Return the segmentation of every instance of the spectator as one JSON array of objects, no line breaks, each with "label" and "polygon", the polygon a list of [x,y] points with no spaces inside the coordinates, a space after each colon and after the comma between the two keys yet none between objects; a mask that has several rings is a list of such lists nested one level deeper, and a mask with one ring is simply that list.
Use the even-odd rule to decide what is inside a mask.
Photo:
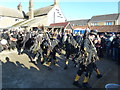
[{"label": "spectator", "polygon": [[105,39],[105,35],[103,34],[100,35],[101,41],[100,45],[101,44],[100,50],[101,54],[100,52],[100,57],[104,57],[104,53],[106,48],[105,42],[106,43]]},{"label": "spectator", "polygon": [[111,55],[111,46],[112,38],[112,34],[108,34],[107,36],[106,43],[106,53],[107,57],[110,57]]}]

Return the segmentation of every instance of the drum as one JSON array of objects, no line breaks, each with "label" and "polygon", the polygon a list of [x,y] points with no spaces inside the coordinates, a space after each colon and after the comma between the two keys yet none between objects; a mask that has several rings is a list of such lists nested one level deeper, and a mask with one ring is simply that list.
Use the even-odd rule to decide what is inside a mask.
[{"label": "drum", "polygon": [[0,41],[1,45],[7,45],[7,43],[8,43],[6,39],[3,39]]}]

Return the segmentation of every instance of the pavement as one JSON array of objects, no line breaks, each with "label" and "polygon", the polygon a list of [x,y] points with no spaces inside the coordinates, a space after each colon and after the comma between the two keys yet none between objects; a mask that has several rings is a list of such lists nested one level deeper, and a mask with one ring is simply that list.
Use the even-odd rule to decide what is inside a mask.
[{"label": "pavement", "polygon": [[[16,50],[14,50],[9,51],[4,51],[0,53],[0,60],[2,64],[2,71],[1,69],[2,75],[2,88],[77,88],[76,86],[72,85],[74,78],[77,72],[77,68],[75,68],[72,61],[70,60],[69,66],[67,70],[64,70],[65,60],[65,59],[64,55],[57,55],[57,59],[61,62],[57,63],[60,65],[58,66],[51,65],[52,70],[48,70],[48,68],[47,67],[40,64],[40,62],[39,60],[37,65],[29,62],[29,59],[27,55],[26,54],[18,55]],[[120,84],[119,80],[118,79],[119,73],[118,69],[120,68],[120,65],[117,65],[114,60],[113,62],[111,59],[106,58],[102,58],[102,59],[96,62],[97,65],[99,69],[103,75],[103,77],[99,79],[97,79],[96,74],[94,71],[89,81],[90,85],[92,85],[93,88],[104,88],[106,84],[111,83],[113,83]],[[83,80],[84,75],[83,75],[80,80],[81,85]],[[6,57],[10,58],[9,59],[9,61],[6,61]]]}]

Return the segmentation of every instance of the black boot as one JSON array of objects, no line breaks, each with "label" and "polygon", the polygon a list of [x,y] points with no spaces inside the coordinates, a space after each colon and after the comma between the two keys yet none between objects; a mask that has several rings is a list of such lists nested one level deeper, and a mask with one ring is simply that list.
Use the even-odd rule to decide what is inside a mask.
[{"label": "black boot", "polygon": [[41,61],[41,64],[45,63],[43,62],[45,61]]},{"label": "black boot", "polygon": [[21,55],[21,52],[18,52],[18,55]]},{"label": "black boot", "polygon": [[97,77],[99,80],[102,76],[102,74],[98,74]]},{"label": "black boot", "polygon": [[36,65],[37,65],[37,62],[35,61],[29,61],[31,62]]},{"label": "black boot", "polygon": [[92,88],[88,83],[84,83],[81,85],[85,88]]},{"label": "black boot", "polygon": [[74,85],[80,88],[82,88],[82,87],[78,81],[74,81],[73,84]]},{"label": "black boot", "polygon": [[68,67],[68,65],[65,65],[64,69],[67,69]]},{"label": "black boot", "polygon": [[50,67],[48,67],[48,69],[49,71],[54,70]]}]

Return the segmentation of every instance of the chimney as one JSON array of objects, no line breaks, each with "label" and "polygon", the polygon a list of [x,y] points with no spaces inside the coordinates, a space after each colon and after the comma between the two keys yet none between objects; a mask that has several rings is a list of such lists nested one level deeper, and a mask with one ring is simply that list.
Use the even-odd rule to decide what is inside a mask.
[{"label": "chimney", "polygon": [[30,19],[34,18],[34,14],[33,7],[33,0],[30,0],[29,3],[29,19]]},{"label": "chimney", "polygon": [[54,0],[54,5],[58,5],[59,4],[59,0]]},{"label": "chimney", "polygon": [[22,12],[22,6],[20,2],[19,5],[17,7],[18,10]]}]

